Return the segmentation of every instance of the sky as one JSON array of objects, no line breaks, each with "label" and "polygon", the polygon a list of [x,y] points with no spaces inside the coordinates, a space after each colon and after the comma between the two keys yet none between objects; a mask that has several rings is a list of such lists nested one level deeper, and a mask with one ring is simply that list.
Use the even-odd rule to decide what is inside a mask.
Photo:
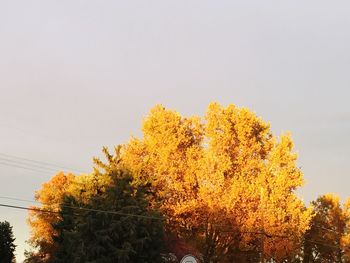
[{"label": "sky", "polygon": [[[100,156],[102,146],[113,146],[127,141],[131,135],[140,136],[140,122],[154,104],[160,103],[185,115],[203,115],[209,102],[216,101],[226,106],[231,103],[249,108],[270,123],[275,136],[290,130],[299,156],[298,164],[303,171],[306,183],[298,192],[306,203],[327,192],[336,192],[344,200],[349,195],[350,129],[350,21],[348,1],[248,1],[244,0],[216,1],[197,0],[185,1],[137,1],[47,0],[37,1],[1,0],[0,5],[0,154],[12,155],[69,167],[81,171],[91,171],[92,156]],[[28,170],[4,165],[0,161],[0,196],[4,196],[32,200],[37,189],[55,173]],[[21,262],[30,232],[26,224],[27,211],[0,207],[0,221],[8,220],[13,226],[17,247],[17,259]],[[23,205],[29,204],[1,199],[0,203]]]}]

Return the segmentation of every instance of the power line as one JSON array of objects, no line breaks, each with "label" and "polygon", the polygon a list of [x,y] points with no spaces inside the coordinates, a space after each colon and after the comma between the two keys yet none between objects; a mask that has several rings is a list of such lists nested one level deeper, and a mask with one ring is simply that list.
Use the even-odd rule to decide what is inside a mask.
[{"label": "power line", "polygon": [[57,214],[60,212],[56,211],[53,211],[42,209],[28,207],[18,206],[13,205],[5,204],[0,203],[0,207],[12,208],[16,209],[27,210],[40,212],[45,213],[53,213]]},{"label": "power line", "polygon": [[60,169],[78,172],[82,173],[86,173],[84,171],[70,167],[60,165],[52,163],[41,161],[36,160],[22,157],[13,155],[6,154],[4,153],[0,153],[0,156],[4,157],[0,159],[14,162],[18,162],[18,163],[30,165],[39,167],[41,168],[53,170]]},{"label": "power line", "polygon": [[[90,211],[101,212],[115,213],[115,211],[101,210],[97,210],[85,208],[84,207],[72,206],[63,205],[59,203],[46,203],[34,200],[25,199],[12,197],[4,196],[0,196],[0,200],[1,199],[24,202],[31,203],[35,203],[43,205],[52,206],[56,205],[59,206],[73,209]],[[283,235],[270,234],[262,231],[244,231],[245,234],[263,234],[267,237],[270,238],[274,237],[281,238],[286,238],[289,236]],[[214,224],[212,225],[217,229],[221,229],[221,231],[219,232],[226,233],[234,232],[237,230],[228,229],[224,229],[228,227],[228,225]],[[313,225],[314,228],[335,232],[341,234],[341,232],[328,228],[323,227],[318,225]]]},{"label": "power line", "polygon": [[31,170],[39,172],[48,172],[52,173],[58,171],[52,168],[51,169],[47,167],[42,167],[35,165],[24,163],[19,162],[11,160],[0,158],[0,164],[3,165],[11,167],[19,168],[24,169]]},{"label": "power line", "polygon": [[7,162],[18,164],[20,164],[28,166],[36,167],[40,169],[57,170],[57,168],[49,167],[50,166],[45,166],[34,163],[29,162],[20,160],[20,159],[17,160],[12,158],[2,157],[0,154],[0,160]]},{"label": "power line", "polygon": [[[163,220],[163,218],[159,217],[150,216],[133,214],[107,210],[93,209],[82,207],[64,205],[60,205],[60,206],[65,208],[69,208],[73,210],[82,211],[110,214],[124,216],[129,216],[142,218],[158,220]],[[0,203],[0,206],[5,207],[17,209],[28,210],[32,210],[37,212],[52,213],[58,214],[63,212],[58,211],[43,209],[34,207],[30,207],[18,206]],[[54,205],[58,205],[60,204],[51,204]]]},{"label": "power line", "polygon": [[4,199],[9,200],[18,201],[30,203],[35,203],[44,204],[38,201],[34,200],[23,199],[10,197],[4,196],[0,196],[0,199]]},{"label": "power line", "polygon": [[[62,204],[62,207],[70,208],[74,210],[85,211],[95,212],[125,216],[129,216],[141,218],[160,220],[162,220],[162,218],[158,217],[147,216],[143,215],[139,215],[114,211],[102,210],[96,209],[92,209],[80,207],[68,206],[63,206]],[[62,211],[57,211],[38,208],[32,207],[27,207],[0,203],[0,207],[32,211],[43,213],[62,214]],[[291,236],[272,235],[265,232],[243,231],[244,232],[240,232],[240,234],[257,234],[264,235],[269,238],[279,238],[291,240]],[[330,244],[314,240],[308,239],[304,239],[304,241],[329,247],[333,248],[338,249],[339,247],[331,245]],[[22,199],[12,198],[10,199],[17,200],[21,200],[26,201]],[[221,231],[224,232],[230,232],[232,231]],[[232,232],[235,232],[233,229]]]},{"label": "power line", "polygon": [[17,168],[28,170],[36,172],[47,173],[47,172],[51,172],[53,171],[48,171],[36,169],[32,167],[28,167],[20,165],[8,163],[6,162],[1,162],[0,160],[0,165],[1,165]]}]

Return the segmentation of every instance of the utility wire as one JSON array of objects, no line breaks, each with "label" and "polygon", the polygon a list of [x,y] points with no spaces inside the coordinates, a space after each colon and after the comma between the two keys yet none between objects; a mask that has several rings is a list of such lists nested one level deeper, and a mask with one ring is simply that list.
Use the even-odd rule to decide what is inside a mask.
[{"label": "utility wire", "polygon": [[[149,216],[132,214],[119,212],[115,211],[111,211],[95,209],[91,209],[87,208],[70,206],[61,206],[63,207],[70,208],[74,210],[85,211],[95,212],[125,216],[129,216],[141,218],[160,220],[162,220],[162,218]],[[63,212],[38,208],[32,207],[27,207],[0,203],[0,207],[32,211],[43,213],[60,214]],[[264,232],[244,231],[239,233],[241,234],[256,234],[265,235],[270,238],[278,238],[289,239],[290,241],[291,236],[272,235]],[[309,239],[305,239],[304,241],[325,246],[336,249],[340,248],[339,247],[331,245],[330,244],[319,241]],[[11,198],[17,200],[22,200],[15,198]],[[221,231],[224,232],[231,232],[229,231]],[[233,230],[232,230],[232,232],[237,232]]]},{"label": "utility wire", "polygon": [[42,209],[28,207],[18,206],[13,205],[5,204],[0,203],[0,207],[12,208],[16,209],[27,210],[40,212],[45,213],[52,213],[59,214],[59,212],[57,211],[53,211]]},{"label": "utility wire", "polygon": [[11,167],[19,168],[23,169],[27,169],[35,171],[44,172],[52,172],[58,171],[53,168],[41,167],[39,166],[26,163],[23,163],[11,160],[5,159],[4,159],[0,157],[0,164],[3,165]]},{"label": "utility wire", "polygon": [[[0,196],[0,200],[1,199],[24,202],[29,203],[35,203],[43,205],[51,206],[55,205],[72,209],[91,211],[100,212],[105,212],[109,213],[110,212],[115,213],[115,211],[101,210],[88,209],[86,208],[75,206],[70,206],[64,205],[57,203],[44,203],[39,201],[26,199],[12,197],[4,196]],[[265,237],[274,237],[285,238],[289,236],[283,235],[278,235],[272,234],[274,235],[265,232],[259,231],[245,231],[246,234],[263,234],[267,236]],[[226,233],[235,232],[235,230],[227,229],[227,225],[217,224],[213,224],[213,225],[216,229],[221,228],[221,232]],[[317,225],[313,225],[314,228],[316,228],[328,231],[335,232],[341,234],[341,232],[336,230],[324,227]]]},{"label": "utility wire", "polygon": [[0,199],[3,199],[17,201],[31,203],[33,203],[44,204],[38,201],[34,200],[23,199],[10,197],[4,196],[0,196]]},{"label": "utility wire", "polygon": [[[158,220],[162,220],[162,218],[160,217],[133,214],[107,210],[93,209],[81,207],[62,205],[60,207],[69,208],[73,210],[93,212],[111,214],[115,215],[128,216]],[[0,206],[3,207],[26,210],[31,210],[39,212],[49,213],[53,213],[58,214],[62,212],[58,211],[43,209],[34,207],[30,207],[18,206],[0,203]]]},{"label": "utility wire", "polygon": [[9,160],[9,159],[14,162],[18,162],[23,164],[25,163],[29,163],[29,164],[34,166],[38,166],[42,168],[53,169],[55,170],[60,169],[79,172],[82,173],[84,173],[84,171],[70,167],[60,165],[42,161],[21,157],[13,155],[6,154],[4,153],[0,153],[1,159],[4,159]]},{"label": "utility wire", "polygon": [[20,160],[22,159],[17,159],[5,157],[1,156],[1,153],[0,156],[0,160],[2,160],[8,162],[21,164],[34,167],[45,169],[53,170],[57,170],[58,168],[51,167],[39,164],[26,161]]},{"label": "utility wire", "polygon": [[[149,219],[162,220],[162,218],[149,216],[139,215],[114,211],[103,210],[97,209],[92,209],[81,207],[61,205],[61,207],[69,208],[76,211],[84,211],[104,213],[109,214],[113,214],[125,216],[130,216]],[[33,207],[28,207],[18,206],[0,203],[0,207],[3,207],[17,209],[33,211],[44,213],[50,213],[59,214],[64,212],[60,211],[62,212],[52,210],[44,209]],[[286,239],[290,240],[291,236],[283,235],[270,234],[265,232],[257,231],[244,231],[239,234],[260,235],[264,235],[269,238],[279,238]],[[337,247],[324,242],[310,239],[304,239],[304,241],[333,248],[337,248]],[[7,197],[0,196],[0,199],[4,199],[20,201],[29,202],[39,202],[35,201],[32,201],[24,199],[15,198]],[[236,233],[236,230],[225,230],[221,229],[223,230],[218,230],[222,233]],[[50,204],[53,205],[59,205],[57,204]],[[201,230],[205,230],[204,228]],[[216,225],[219,226],[221,225]]]},{"label": "utility wire", "polygon": [[48,171],[36,169],[31,167],[22,166],[22,165],[13,164],[5,162],[1,162],[0,160],[0,165],[1,165],[17,168],[28,170],[36,172],[45,173],[51,172],[53,171]]},{"label": "utility wire", "polygon": [[[59,165],[55,164],[21,157],[17,156],[0,153],[0,165],[3,165],[18,168],[25,169],[37,172],[53,172],[58,170],[56,169],[61,169],[79,172],[84,173],[83,171],[69,167]],[[59,205],[62,207],[69,208],[73,210],[93,212],[135,217],[159,220],[162,220],[162,218],[149,216],[118,212],[116,211],[112,211],[96,209],[92,209],[81,207],[71,206],[56,204],[41,203],[41,202],[30,200],[0,196],[0,199],[4,199],[24,202],[35,203],[39,203],[45,205]],[[0,207],[32,211],[43,213],[48,213],[59,214],[63,212],[33,207],[27,207],[0,203]],[[240,234],[257,234],[264,235],[270,238],[285,238],[289,239],[291,237],[279,235],[273,235],[263,232],[245,231]],[[318,241],[309,239],[305,239],[304,241],[333,248],[338,248],[338,247]],[[332,229],[314,225],[314,227],[328,231],[339,233],[341,232]],[[223,230],[219,232],[236,232],[233,230]]]}]

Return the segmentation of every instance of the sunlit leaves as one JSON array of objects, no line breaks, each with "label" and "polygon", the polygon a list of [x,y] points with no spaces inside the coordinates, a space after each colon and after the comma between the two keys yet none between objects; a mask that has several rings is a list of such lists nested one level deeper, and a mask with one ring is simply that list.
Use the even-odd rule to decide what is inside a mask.
[{"label": "sunlit leaves", "polygon": [[[230,253],[230,244],[235,244],[244,249],[252,249],[251,243],[257,243],[262,238],[258,235],[250,235],[249,232],[267,232],[269,237],[275,234],[284,235],[288,238],[265,242],[266,257],[282,258],[292,251],[307,228],[311,214],[310,210],[306,210],[301,200],[293,192],[303,183],[302,174],[296,165],[296,155],[293,151],[293,144],[289,134],[283,135],[279,138],[273,136],[269,125],[249,110],[231,105],[225,108],[216,103],[211,103],[203,119],[197,116],[188,118],[181,116],[178,112],[166,109],[159,105],[153,108],[143,122],[143,138],[134,138],[122,148],[122,162],[136,174],[142,175],[141,181],[150,181],[164,212],[169,217],[169,228],[174,230],[180,236],[186,236],[190,239],[198,239],[203,251],[207,249],[210,242],[215,242],[216,249],[206,256],[212,260]],[[240,241],[234,240],[237,235],[225,235],[219,234],[222,227],[238,234]],[[210,224],[211,233],[207,232]]]}]

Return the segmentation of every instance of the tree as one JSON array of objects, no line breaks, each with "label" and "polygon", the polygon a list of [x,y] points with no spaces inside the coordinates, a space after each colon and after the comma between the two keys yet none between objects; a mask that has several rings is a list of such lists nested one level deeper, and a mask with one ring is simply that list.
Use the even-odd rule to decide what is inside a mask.
[{"label": "tree", "polygon": [[31,229],[31,237],[29,241],[34,250],[25,253],[27,263],[50,262],[52,261],[53,255],[57,249],[54,239],[57,235],[57,233],[53,226],[62,220],[60,213],[61,206],[67,196],[71,196],[83,203],[87,203],[94,194],[102,193],[111,182],[109,176],[99,173],[97,170],[91,174],[84,174],[77,176],[70,173],[66,174],[59,172],[47,182],[43,184],[41,189],[35,193],[35,199],[42,204],[40,206],[33,206],[34,210],[30,211],[28,222]]},{"label": "tree", "polygon": [[281,261],[287,258],[296,251],[311,218],[311,212],[295,194],[295,190],[303,184],[303,175],[296,165],[297,156],[293,151],[293,143],[289,134],[283,135],[278,139],[272,135],[269,125],[247,109],[229,105],[226,109],[216,103],[211,103],[204,120],[197,116],[187,118],[174,111],[165,109],[162,105],[155,106],[144,120],[142,128],[143,138],[134,138],[121,149],[121,159],[125,166],[132,171],[138,182],[151,182],[154,195],[153,203],[160,203],[162,212],[167,216],[167,229],[190,244],[194,244],[201,252],[205,262],[243,262],[260,258]]},{"label": "tree", "polygon": [[348,238],[350,219],[348,209],[348,205],[342,206],[340,203],[339,197],[333,194],[327,194],[319,197],[317,200],[312,202],[314,209],[315,216],[313,218],[310,224],[310,229],[305,233],[304,248],[304,257],[303,262],[307,263],[312,262],[318,262],[323,263],[330,262],[335,263],[348,262],[349,260],[346,255],[349,248]]},{"label": "tree", "polygon": [[60,218],[59,214],[60,206],[70,186],[74,180],[74,175],[70,174],[65,175],[63,172],[59,172],[49,182],[42,184],[42,189],[36,192],[35,199],[43,204],[43,205],[31,207],[35,209],[30,211],[29,216],[28,223],[31,229],[31,237],[29,242],[35,250],[26,253],[27,262],[48,262],[50,261],[55,250],[57,249],[52,238],[58,233],[53,229],[52,224],[59,222]]},{"label": "tree", "polygon": [[0,222],[0,263],[11,263],[15,262],[15,256],[14,252],[16,247],[14,243],[15,239],[13,235],[12,226],[10,226],[9,222],[5,221],[4,222]]},{"label": "tree", "polygon": [[[75,197],[67,197],[61,208],[61,219],[54,227],[58,234],[55,238],[58,249],[55,255],[54,262],[58,263],[62,262],[99,262],[103,263],[114,262],[124,263],[129,262],[138,263],[145,262],[160,262],[163,242],[163,234],[162,219],[160,215],[154,211],[149,211],[149,204],[147,198],[148,193],[147,186],[143,185],[134,186],[132,177],[123,171],[115,171],[109,175],[113,180],[113,185],[108,188],[104,193],[94,196],[85,204],[81,204]],[[80,211],[71,207],[81,207],[84,208]],[[105,211],[111,211],[107,214]]]},{"label": "tree", "polygon": [[346,226],[345,227],[344,233],[341,240],[341,244],[343,251],[343,258],[345,262],[350,262],[350,198],[348,198],[344,205],[343,210],[344,215],[345,219]]},{"label": "tree", "polygon": [[[110,218],[104,214],[84,213],[90,224],[84,224],[77,219],[74,211],[66,211],[62,214],[62,209],[68,209],[61,204],[75,204],[84,207],[122,210],[106,196],[106,202],[100,198],[117,187],[114,180],[120,171],[129,171],[132,176],[130,187],[135,190],[148,184],[146,199],[153,211],[158,209],[165,217],[165,230],[167,237],[172,237],[179,242],[175,249],[178,255],[190,249],[196,252],[204,262],[253,262],[269,260],[275,262],[291,261],[297,253],[312,216],[312,209],[306,208],[295,192],[303,183],[303,174],[297,166],[297,158],[291,137],[288,133],[277,137],[273,135],[268,124],[247,109],[234,106],[223,107],[216,103],[211,103],[204,118],[198,116],[184,117],[175,111],[169,110],[160,105],[155,106],[144,120],[142,127],[143,138],[132,138],[128,143],[116,148],[115,154],[110,154],[106,148],[103,150],[107,158],[107,164],[95,159],[96,166],[91,174],[78,176],[61,174],[50,181],[37,193],[37,200],[42,202],[41,209],[52,209],[59,213],[46,215],[41,211],[33,212],[29,221],[33,231],[31,242],[38,250],[45,262],[49,262],[53,257],[59,248],[63,254],[68,253],[65,235],[75,235],[77,226],[80,233],[94,233],[93,229],[102,229],[101,222],[110,222],[116,218]],[[90,248],[86,253],[92,258],[100,253],[111,253],[101,242],[95,246],[87,242]],[[345,247],[350,238],[343,238],[341,242]]]}]

